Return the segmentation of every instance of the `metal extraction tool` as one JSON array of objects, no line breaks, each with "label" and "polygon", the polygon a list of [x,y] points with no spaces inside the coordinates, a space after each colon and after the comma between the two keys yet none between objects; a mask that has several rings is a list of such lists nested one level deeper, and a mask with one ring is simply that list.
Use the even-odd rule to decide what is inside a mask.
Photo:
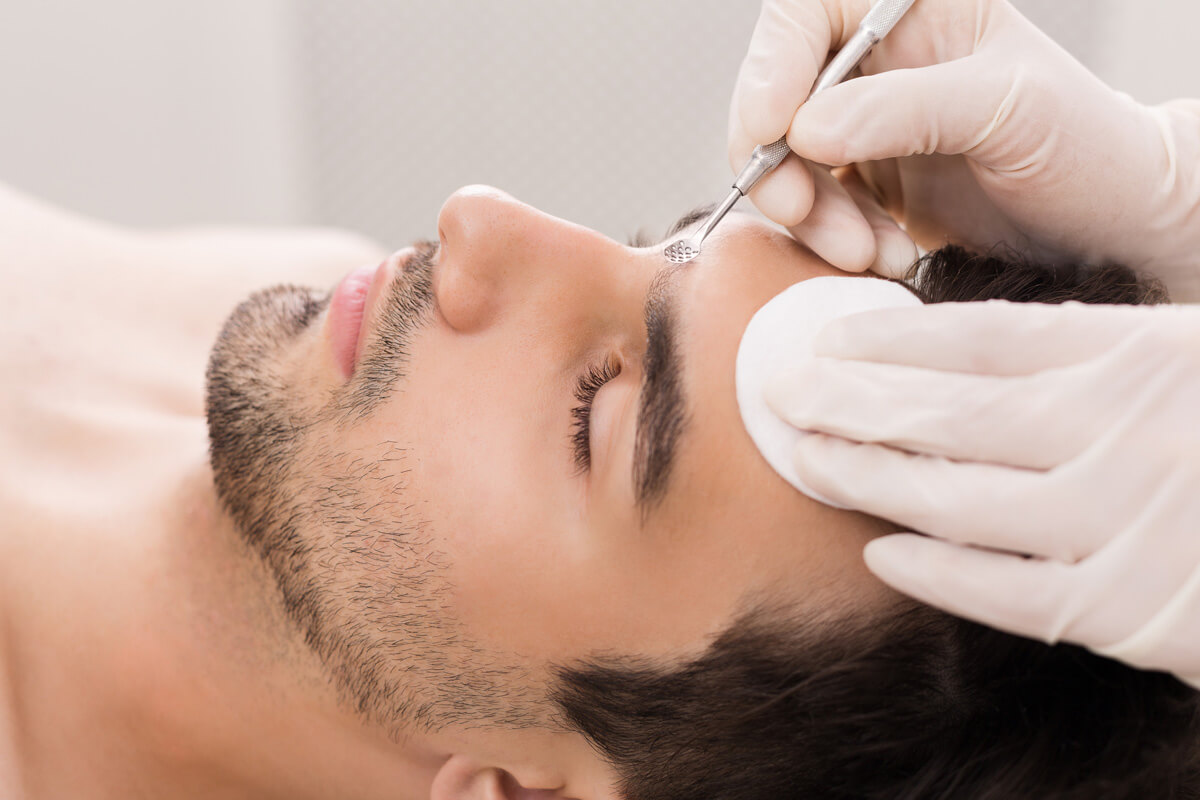
[{"label": "metal extraction tool", "polygon": [[[693,259],[700,253],[702,242],[739,199],[747,193],[766,174],[775,168],[790,151],[785,136],[772,143],[756,146],[750,159],[738,175],[729,194],[690,237],[678,239],[665,248],[664,255],[672,263],[684,263]],[[913,4],[916,0],[879,0],[866,15],[853,36],[820,73],[809,95],[809,99],[826,89],[839,83],[853,70],[877,43],[887,35]]]}]

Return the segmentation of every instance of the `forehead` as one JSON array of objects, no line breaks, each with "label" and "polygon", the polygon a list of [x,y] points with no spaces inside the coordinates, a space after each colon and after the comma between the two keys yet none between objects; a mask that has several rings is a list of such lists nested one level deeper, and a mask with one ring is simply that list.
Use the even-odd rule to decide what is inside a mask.
[{"label": "forehead", "polygon": [[687,434],[681,439],[676,468],[665,503],[648,522],[665,542],[686,538],[688,546],[721,568],[721,574],[710,576],[715,588],[744,598],[811,603],[830,602],[847,592],[857,595],[874,583],[861,563],[861,547],[880,530],[876,522],[856,514],[831,509],[797,492],[767,465],[742,425],[736,398],[734,367],[742,333],[753,314],[780,291],[801,280],[839,273],[786,235],[750,215],[730,215],[710,238],[678,287],[679,348],[689,418]]}]

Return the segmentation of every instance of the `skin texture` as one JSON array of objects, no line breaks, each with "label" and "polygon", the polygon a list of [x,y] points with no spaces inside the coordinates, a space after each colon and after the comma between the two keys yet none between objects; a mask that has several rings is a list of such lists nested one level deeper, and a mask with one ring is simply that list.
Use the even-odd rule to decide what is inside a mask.
[{"label": "skin texture", "polygon": [[[678,280],[676,315],[688,424],[660,504],[643,516],[635,506],[630,470],[646,331],[641,315],[647,287],[665,263],[659,247],[633,249],[530,208],[495,190],[473,186],[450,196],[438,217],[429,312],[400,348],[384,340],[405,293],[404,252],[387,261],[389,282],[369,305],[359,369],[347,380],[333,359],[323,293],[352,268],[384,257],[364,242],[336,234],[124,233],[67,217],[5,194],[2,247],[12,296],[28,298],[0,327],[5,358],[0,501],[7,524],[0,536],[0,699],[0,784],[6,796],[401,797],[610,797],[613,776],[578,734],[560,729],[542,697],[549,668],[605,652],[672,661],[695,655],[741,611],[759,600],[864,615],[896,599],[861,564],[861,546],[888,528],[877,521],[822,506],[790,489],[762,460],[740,425],[732,368],[741,333],[754,311],[788,284],[835,271],[777,231],[745,215],[731,215]],[[321,287],[315,295],[288,289],[241,309],[262,330],[227,342],[224,364],[273,412],[292,422],[288,455],[262,447],[237,473],[209,470],[202,381],[208,351],[230,309],[254,290],[283,282]],[[592,416],[592,469],[578,473],[570,446],[574,384],[590,362],[618,359],[621,374],[598,392]],[[226,506],[292,520],[293,549],[247,533],[250,514],[228,516]],[[363,365],[383,354],[402,356],[389,382]],[[359,414],[369,382],[389,387]]]}]

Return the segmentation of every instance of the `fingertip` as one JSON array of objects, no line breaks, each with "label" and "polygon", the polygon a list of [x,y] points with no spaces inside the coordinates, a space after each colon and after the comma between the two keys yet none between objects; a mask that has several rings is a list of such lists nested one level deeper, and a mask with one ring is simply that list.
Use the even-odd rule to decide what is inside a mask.
[{"label": "fingertip", "polygon": [[827,212],[823,206],[818,214],[814,205],[814,211],[800,223],[789,227],[789,232],[831,265],[846,272],[859,273],[867,271],[877,260],[875,236],[870,226],[858,212],[850,209],[844,209],[836,213]]},{"label": "fingertip", "polygon": [[863,551],[863,559],[869,571],[881,580],[899,590],[908,593],[913,579],[919,550],[927,538],[913,533],[896,533],[874,539],[866,544]]},{"label": "fingertip", "polygon": [[789,228],[789,232],[830,264],[844,271],[860,273],[870,268],[877,258],[875,231],[853,197],[826,168],[810,167],[814,189],[813,208],[803,221]]},{"label": "fingertip", "polygon": [[864,558],[871,567],[879,566],[884,568],[897,560],[911,558],[918,542],[925,537],[909,532],[897,532],[873,539],[864,546]]},{"label": "fingertip", "polygon": [[762,178],[749,194],[751,201],[765,216],[786,228],[796,226],[806,218],[812,209],[815,197],[812,177],[806,164],[794,155],[788,155],[774,171]]},{"label": "fingertip", "polygon": [[846,133],[841,129],[839,117],[827,110],[828,103],[823,102],[824,98],[820,95],[801,105],[788,123],[787,134],[788,145],[796,153],[807,159],[831,166],[842,166],[850,162],[846,158],[844,147],[838,146],[845,141]]},{"label": "fingertip", "polygon": [[834,258],[827,259],[835,266],[847,272],[856,273],[866,273],[877,260],[877,244],[874,236],[861,231],[862,226],[866,226],[869,232],[869,226],[864,219],[861,226],[851,222],[847,224],[847,230],[855,230],[855,234],[849,234],[839,242],[839,251]]},{"label": "fingertip", "polygon": [[877,255],[870,268],[872,272],[887,278],[899,280],[906,278],[919,257],[919,252],[916,245],[909,236],[897,227],[894,231],[877,233]]},{"label": "fingertip", "polygon": [[833,176],[851,201],[857,213],[869,227],[875,245],[873,259],[869,265],[869,269],[886,277],[896,278],[905,276],[918,255],[917,248],[914,242],[895,220],[881,205],[878,198],[866,184],[858,169],[851,167],[832,169]]}]

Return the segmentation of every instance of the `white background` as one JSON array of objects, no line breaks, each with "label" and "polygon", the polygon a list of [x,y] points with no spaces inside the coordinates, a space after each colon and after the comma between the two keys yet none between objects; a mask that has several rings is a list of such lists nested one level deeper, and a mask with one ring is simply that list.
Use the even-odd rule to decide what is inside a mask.
[{"label": "white background", "polygon": [[[371,0],[5,0],[0,5],[0,181],[88,215],[143,227],[194,223],[329,224],[354,228],[395,246],[435,233],[434,219],[444,197],[463,183],[491,182],[540,207],[621,238],[641,228],[656,234],[679,212],[723,195],[729,179],[724,147],[728,95],[759,9],[756,0],[447,0],[415,2]],[[1146,102],[1200,93],[1200,4],[1189,0],[1016,0],[1017,5],[1108,82]]]}]

